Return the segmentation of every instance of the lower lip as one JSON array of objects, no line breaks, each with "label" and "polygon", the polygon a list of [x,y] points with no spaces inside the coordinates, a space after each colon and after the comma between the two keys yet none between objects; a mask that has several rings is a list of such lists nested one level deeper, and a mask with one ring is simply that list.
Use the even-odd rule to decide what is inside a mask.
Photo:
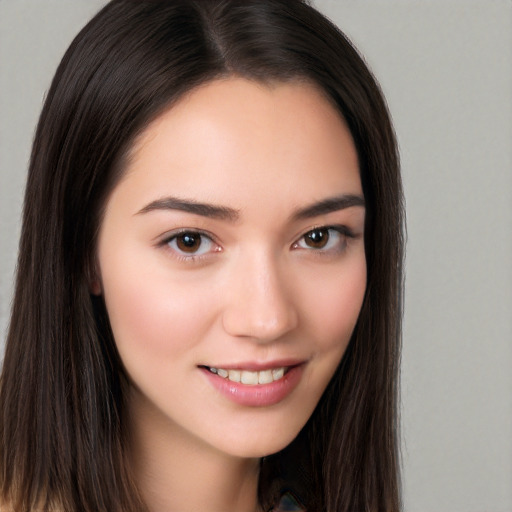
[{"label": "lower lip", "polygon": [[262,407],[274,405],[284,400],[287,396],[291,394],[299,382],[303,371],[303,365],[299,365],[289,369],[283,378],[268,384],[248,385],[231,381],[229,379],[220,377],[206,369],[201,369],[212,385],[223,395],[235,403],[240,405],[254,407]]}]

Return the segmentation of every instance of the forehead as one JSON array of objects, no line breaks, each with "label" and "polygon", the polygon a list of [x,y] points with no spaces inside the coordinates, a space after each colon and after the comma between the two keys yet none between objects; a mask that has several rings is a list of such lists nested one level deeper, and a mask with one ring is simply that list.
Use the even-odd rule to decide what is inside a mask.
[{"label": "forehead", "polygon": [[242,210],[256,200],[262,208],[268,202],[290,203],[290,207],[338,193],[361,193],[357,154],[349,131],[341,115],[315,86],[301,82],[263,84],[240,78],[229,78],[208,83],[193,90],[149,125],[134,144],[120,187],[129,186],[137,196],[136,202],[154,200],[156,195],[180,195],[186,197],[223,203]]}]

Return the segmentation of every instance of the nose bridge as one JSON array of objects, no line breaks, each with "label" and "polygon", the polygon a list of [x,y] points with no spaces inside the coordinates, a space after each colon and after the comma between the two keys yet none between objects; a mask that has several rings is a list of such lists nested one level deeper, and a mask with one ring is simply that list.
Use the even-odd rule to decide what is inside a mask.
[{"label": "nose bridge", "polygon": [[226,294],[228,298],[223,314],[223,322],[224,328],[230,335],[248,337],[261,342],[274,340],[292,330],[297,324],[298,316],[288,284],[288,278],[283,271],[279,257],[268,251],[260,250],[247,257],[241,257],[235,268],[231,269],[229,284],[230,293]]}]

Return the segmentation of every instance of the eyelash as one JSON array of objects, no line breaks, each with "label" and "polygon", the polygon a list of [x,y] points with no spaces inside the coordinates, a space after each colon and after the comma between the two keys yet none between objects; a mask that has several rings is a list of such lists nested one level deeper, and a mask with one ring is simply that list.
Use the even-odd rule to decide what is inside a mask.
[{"label": "eyelash", "polygon": [[[314,227],[302,235],[299,240],[291,246],[295,249],[299,249],[309,250],[320,256],[329,255],[334,255],[342,253],[347,248],[348,240],[356,238],[356,234],[345,225],[330,225],[328,226],[322,226]],[[301,247],[299,244],[309,235],[311,240],[314,232],[326,232],[329,234],[325,246],[317,248],[313,247]],[[335,247],[324,248],[331,242],[332,232],[334,232],[340,239],[334,241]]]},{"label": "eyelash", "polygon": [[[206,257],[212,252],[220,252],[221,250],[220,246],[216,243],[212,235],[204,231],[191,229],[182,229],[165,238],[159,245],[169,248],[173,255],[175,257],[180,261],[193,262]],[[179,238],[187,235],[194,237],[199,237],[200,243],[203,246],[205,239],[216,248],[212,251],[207,251],[204,253],[198,254],[197,252],[188,254],[182,251],[177,247],[173,248],[170,244],[176,243]]]},{"label": "eyelash", "polygon": [[[342,225],[330,225],[314,227],[305,232],[297,241],[292,244],[292,249],[310,251],[315,253],[319,256],[337,254],[341,253],[345,250],[348,243],[348,239],[353,239],[358,236],[346,226]],[[194,262],[207,257],[213,252],[222,252],[221,248],[215,241],[214,237],[210,234],[201,230],[187,229],[182,229],[165,238],[159,245],[169,248],[173,254],[178,260],[188,262]],[[189,234],[190,238],[199,237],[200,249],[206,240],[215,247],[213,251],[207,247],[205,252],[198,254],[198,251],[187,254],[176,246],[172,247],[171,244],[176,244],[179,238]],[[323,247],[316,248],[311,246],[307,247],[299,245],[309,235],[311,240],[313,233],[322,231],[330,234],[325,244],[328,245],[332,236],[331,231],[341,238],[335,243],[338,247],[330,247],[326,249]]]}]

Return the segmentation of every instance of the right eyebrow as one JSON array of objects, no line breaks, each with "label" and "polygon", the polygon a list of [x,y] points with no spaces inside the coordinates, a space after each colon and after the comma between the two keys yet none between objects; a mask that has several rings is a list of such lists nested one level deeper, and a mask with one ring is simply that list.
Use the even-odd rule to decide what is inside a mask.
[{"label": "right eyebrow", "polygon": [[365,200],[362,195],[354,194],[343,194],[338,196],[326,198],[317,202],[300,209],[293,215],[293,219],[296,220],[306,219],[328,214],[337,211],[353,207],[361,207],[365,208]]},{"label": "right eyebrow", "polygon": [[151,202],[138,211],[137,214],[142,214],[157,210],[177,210],[202,216],[222,220],[234,221],[238,220],[240,215],[239,211],[228,207],[211,204],[198,202],[194,200],[178,198],[172,196],[168,196]]}]

